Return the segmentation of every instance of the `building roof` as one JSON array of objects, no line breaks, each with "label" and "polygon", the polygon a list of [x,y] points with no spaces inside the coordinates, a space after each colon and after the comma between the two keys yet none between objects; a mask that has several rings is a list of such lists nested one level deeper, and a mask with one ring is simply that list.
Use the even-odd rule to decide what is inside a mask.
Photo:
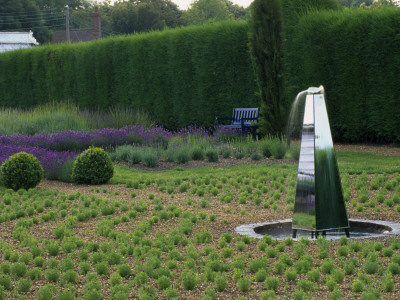
[{"label": "building roof", "polygon": [[[96,39],[93,33],[93,29],[81,29],[79,30],[70,30],[70,39],[72,43],[79,42],[84,42]],[[60,43],[65,42],[67,41],[66,32],[65,30],[54,30],[53,32],[54,34],[53,43]]]},{"label": "building roof", "polygon": [[29,32],[0,32],[0,52],[4,52],[23,48],[30,48],[35,45],[39,45],[39,44],[33,36],[33,34],[30,30]]},{"label": "building roof", "polygon": [[[70,30],[69,33],[71,43],[81,42],[85,42],[93,40],[100,39],[102,35],[101,34],[101,19],[100,15],[98,11],[98,7],[96,6],[93,14],[92,15],[92,28],[88,29]],[[62,43],[68,41],[67,36],[67,30],[53,30],[53,43]]]}]

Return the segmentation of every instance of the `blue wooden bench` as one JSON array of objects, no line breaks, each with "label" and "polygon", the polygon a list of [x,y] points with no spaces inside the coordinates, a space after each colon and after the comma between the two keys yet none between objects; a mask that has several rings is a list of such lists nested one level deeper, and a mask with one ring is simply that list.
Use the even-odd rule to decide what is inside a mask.
[{"label": "blue wooden bench", "polygon": [[[228,118],[216,118],[217,128],[236,128],[241,130],[242,135],[246,130],[250,130],[253,134],[253,138],[256,139],[256,131],[258,127],[259,108],[234,108],[233,111],[232,117]],[[230,121],[230,124],[225,125],[226,121]]]}]

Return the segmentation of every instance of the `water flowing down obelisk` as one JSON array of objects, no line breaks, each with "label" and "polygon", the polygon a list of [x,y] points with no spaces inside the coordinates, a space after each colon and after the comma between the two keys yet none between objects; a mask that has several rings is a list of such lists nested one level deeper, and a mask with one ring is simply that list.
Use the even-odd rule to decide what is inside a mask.
[{"label": "water flowing down obelisk", "polygon": [[307,92],[305,105],[298,172],[294,211],[292,225],[294,239],[297,234],[297,230],[302,230],[311,231],[311,235],[317,235],[320,231],[324,236],[327,231],[334,229],[344,229],[348,237],[349,235],[349,224],[342,189],[331,133],[325,101],[324,90],[322,86],[318,88],[308,88]]}]

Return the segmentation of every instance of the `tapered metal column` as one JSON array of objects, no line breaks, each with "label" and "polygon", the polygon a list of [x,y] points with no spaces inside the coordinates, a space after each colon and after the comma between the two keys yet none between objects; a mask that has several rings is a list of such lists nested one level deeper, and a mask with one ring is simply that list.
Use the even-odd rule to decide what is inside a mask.
[{"label": "tapered metal column", "polygon": [[349,228],[348,219],[343,196],[339,173],[336,160],[326,107],[324,95],[322,86],[319,88],[310,88],[306,97],[300,154],[294,211],[292,226],[293,230],[299,230],[317,231],[324,231],[332,229]]}]

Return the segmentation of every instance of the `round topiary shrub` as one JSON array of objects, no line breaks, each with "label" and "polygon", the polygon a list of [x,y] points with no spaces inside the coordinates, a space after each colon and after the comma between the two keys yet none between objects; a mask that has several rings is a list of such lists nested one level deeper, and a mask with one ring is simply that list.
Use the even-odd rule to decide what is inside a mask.
[{"label": "round topiary shrub", "polygon": [[1,181],[6,188],[10,188],[16,191],[21,188],[26,189],[33,188],[40,182],[43,177],[44,172],[41,164],[38,159],[34,156],[25,152],[20,152],[11,156],[1,165],[0,172]]},{"label": "round topiary shrub", "polygon": [[111,159],[107,153],[103,149],[99,148],[89,148],[79,155],[76,159],[73,166],[72,175],[72,180],[77,183],[96,184],[102,184],[107,182],[113,176],[114,170]]}]

